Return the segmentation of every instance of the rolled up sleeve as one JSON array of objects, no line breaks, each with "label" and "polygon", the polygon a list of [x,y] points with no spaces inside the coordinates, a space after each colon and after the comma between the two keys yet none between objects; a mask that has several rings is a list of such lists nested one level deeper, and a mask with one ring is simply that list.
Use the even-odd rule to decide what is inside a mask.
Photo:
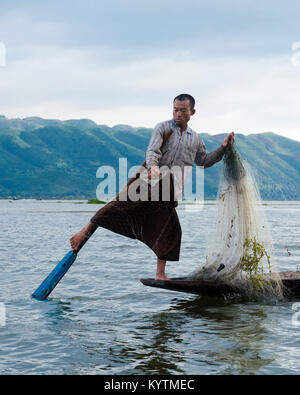
[{"label": "rolled up sleeve", "polygon": [[146,165],[148,169],[153,166],[158,166],[160,160],[162,155],[161,148],[163,141],[163,126],[160,122],[154,129],[152,135],[146,154]]},{"label": "rolled up sleeve", "polygon": [[205,167],[206,168],[213,166],[213,165],[221,160],[226,150],[226,148],[222,145],[213,151],[208,153],[207,152],[206,147],[202,139],[200,137],[199,139],[199,144],[195,159],[195,161],[196,165]]}]

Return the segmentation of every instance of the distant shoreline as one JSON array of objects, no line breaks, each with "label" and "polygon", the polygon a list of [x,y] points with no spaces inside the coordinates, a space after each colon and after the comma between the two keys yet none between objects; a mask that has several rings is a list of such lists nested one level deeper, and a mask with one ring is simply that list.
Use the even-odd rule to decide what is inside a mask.
[{"label": "distant shoreline", "polygon": [[[111,200],[97,202],[95,198],[71,197],[42,197],[44,198],[36,197],[29,197],[25,198],[19,197],[0,197],[0,200],[18,201],[19,200],[29,200],[46,201],[44,200],[53,201],[85,201],[90,204],[105,204],[109,202]],[[300,202],[300,198],[298,199],[261,199],[262,202]],[[204,199],[204,201],[208,201],[209,202],[218,200],[217,196],[216,198],[208,198]],[[188,200],[184,201],[179,203],[192,203],[195,201],[191,200]],[[198,200],[198,202],[201,202],[202,200]]]}]

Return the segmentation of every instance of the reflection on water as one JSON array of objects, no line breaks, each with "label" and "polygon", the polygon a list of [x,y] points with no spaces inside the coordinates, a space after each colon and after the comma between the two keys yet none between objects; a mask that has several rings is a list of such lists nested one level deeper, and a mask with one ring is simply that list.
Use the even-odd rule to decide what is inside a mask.
[{"label": "reflection on water", "polygon": [[171,374],[185,373],[184,369],[180,367],[185,363],[185,351],[181,344],[182,342],[182,325],[184,325],[184,321],[183,317],[175,317],[164,312],[164,313],[155,314],[148,318],[147,324],[145,327],[144,325],[137,327],[137,330],[143,333],[151,332],[152,335],[148,343],[142,345],[140,362],[137,366],[137,369],[146,374]]},{"label": "reflection on water", "polygon": [[212,337],[217,347],[201,350],[208,362],[215,364],[223,364],[227,367],[221,373],[240,374],[246,374],[259,372],[260,368],[271,363],[274,358],[264,358],[260,353],[264,351],[262,342],[268,335],[264,324],[268,316],[268,306],[260,306],[248,303],[230,302],[220,299],[198,297],[190,301],[180,301],[174,308],[181,310],[195,321],[198,319],[205,321],[204,330],[212,341]]},{"label": "reflection on water", "polygon": [[[139,282],[139,278],[152,277],[155,270],[155,260],[153,254],[139,242],[127,239],[104,230],[98,230],[80,253],[75,263],[47,301],[39,302],[29,296],[69,249],[68,238],[89,220],[92,208],[83,202],[80,207],[82,212],[71,213],[75,203],[68,202],[20,201],[11,203],[0,201],[0,218],[3,230],[0,236],[0,265],[1,273],[0,302],[5,303],[7,314],[6,327],[0,327],[0,373],[17,374],[195,374],[298,374],[300,366],[300,330],[291,324],[293,301],[276,303],[267,302],[259,303],[238,299],[208,298],[145,287]],[[266,212],[270,219],[280,270],[294,270],[300,261],[299,234],[300,203],[272,203],[267,202]],[[171,277],[182,276],[201,264],[204,257],[208,224],[212,225],[217,210],[211,202],[199,215],[181,210],[179,214],[183,230],[181,261],[168,264],[168,273]]]}]

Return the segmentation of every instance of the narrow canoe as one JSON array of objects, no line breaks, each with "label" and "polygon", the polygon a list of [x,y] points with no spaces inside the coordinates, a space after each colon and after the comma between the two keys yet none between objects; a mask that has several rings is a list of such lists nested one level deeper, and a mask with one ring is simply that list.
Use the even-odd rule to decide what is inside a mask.
[{"label": "narrow canoe", "polygon": [[[205,296],[226,296],[235,295],[241,293],[235,288],[222,283],[218,283],[196,280],[190,280],[184,277],[179,277],[177,278],[172,278],[169,280],[156,280],[151,278],[141,279],[140,281],[146,286],[161,288],[168,290],[189,293]],[[298,298],[300,297],[300,271],[286,271],[279,273],[284,286],[284,296],[289,299]]]}]

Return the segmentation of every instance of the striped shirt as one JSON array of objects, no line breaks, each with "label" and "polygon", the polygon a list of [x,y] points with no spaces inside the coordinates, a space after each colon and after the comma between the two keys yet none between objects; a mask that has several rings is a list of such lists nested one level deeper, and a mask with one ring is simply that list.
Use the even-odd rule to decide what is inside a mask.
[{"label": "striped shirt", "polygon": [[[194,131],[189,127],[181,134],[180,127],[172,120],[159,123],[154,129],[146,154],[146,165],[148,169],[153,166],[158,166],[160,167],[165,165],[169,167],[178,166],[182,169],[186,166],[193,166],[194,163],[199,166],[206,168],[211,166],[222,159],[225,149],[222,145],[214,151],[207,153],[205,144],[199,134]],[[164,133],[171,129],[174,131],[162,147]]]}]

